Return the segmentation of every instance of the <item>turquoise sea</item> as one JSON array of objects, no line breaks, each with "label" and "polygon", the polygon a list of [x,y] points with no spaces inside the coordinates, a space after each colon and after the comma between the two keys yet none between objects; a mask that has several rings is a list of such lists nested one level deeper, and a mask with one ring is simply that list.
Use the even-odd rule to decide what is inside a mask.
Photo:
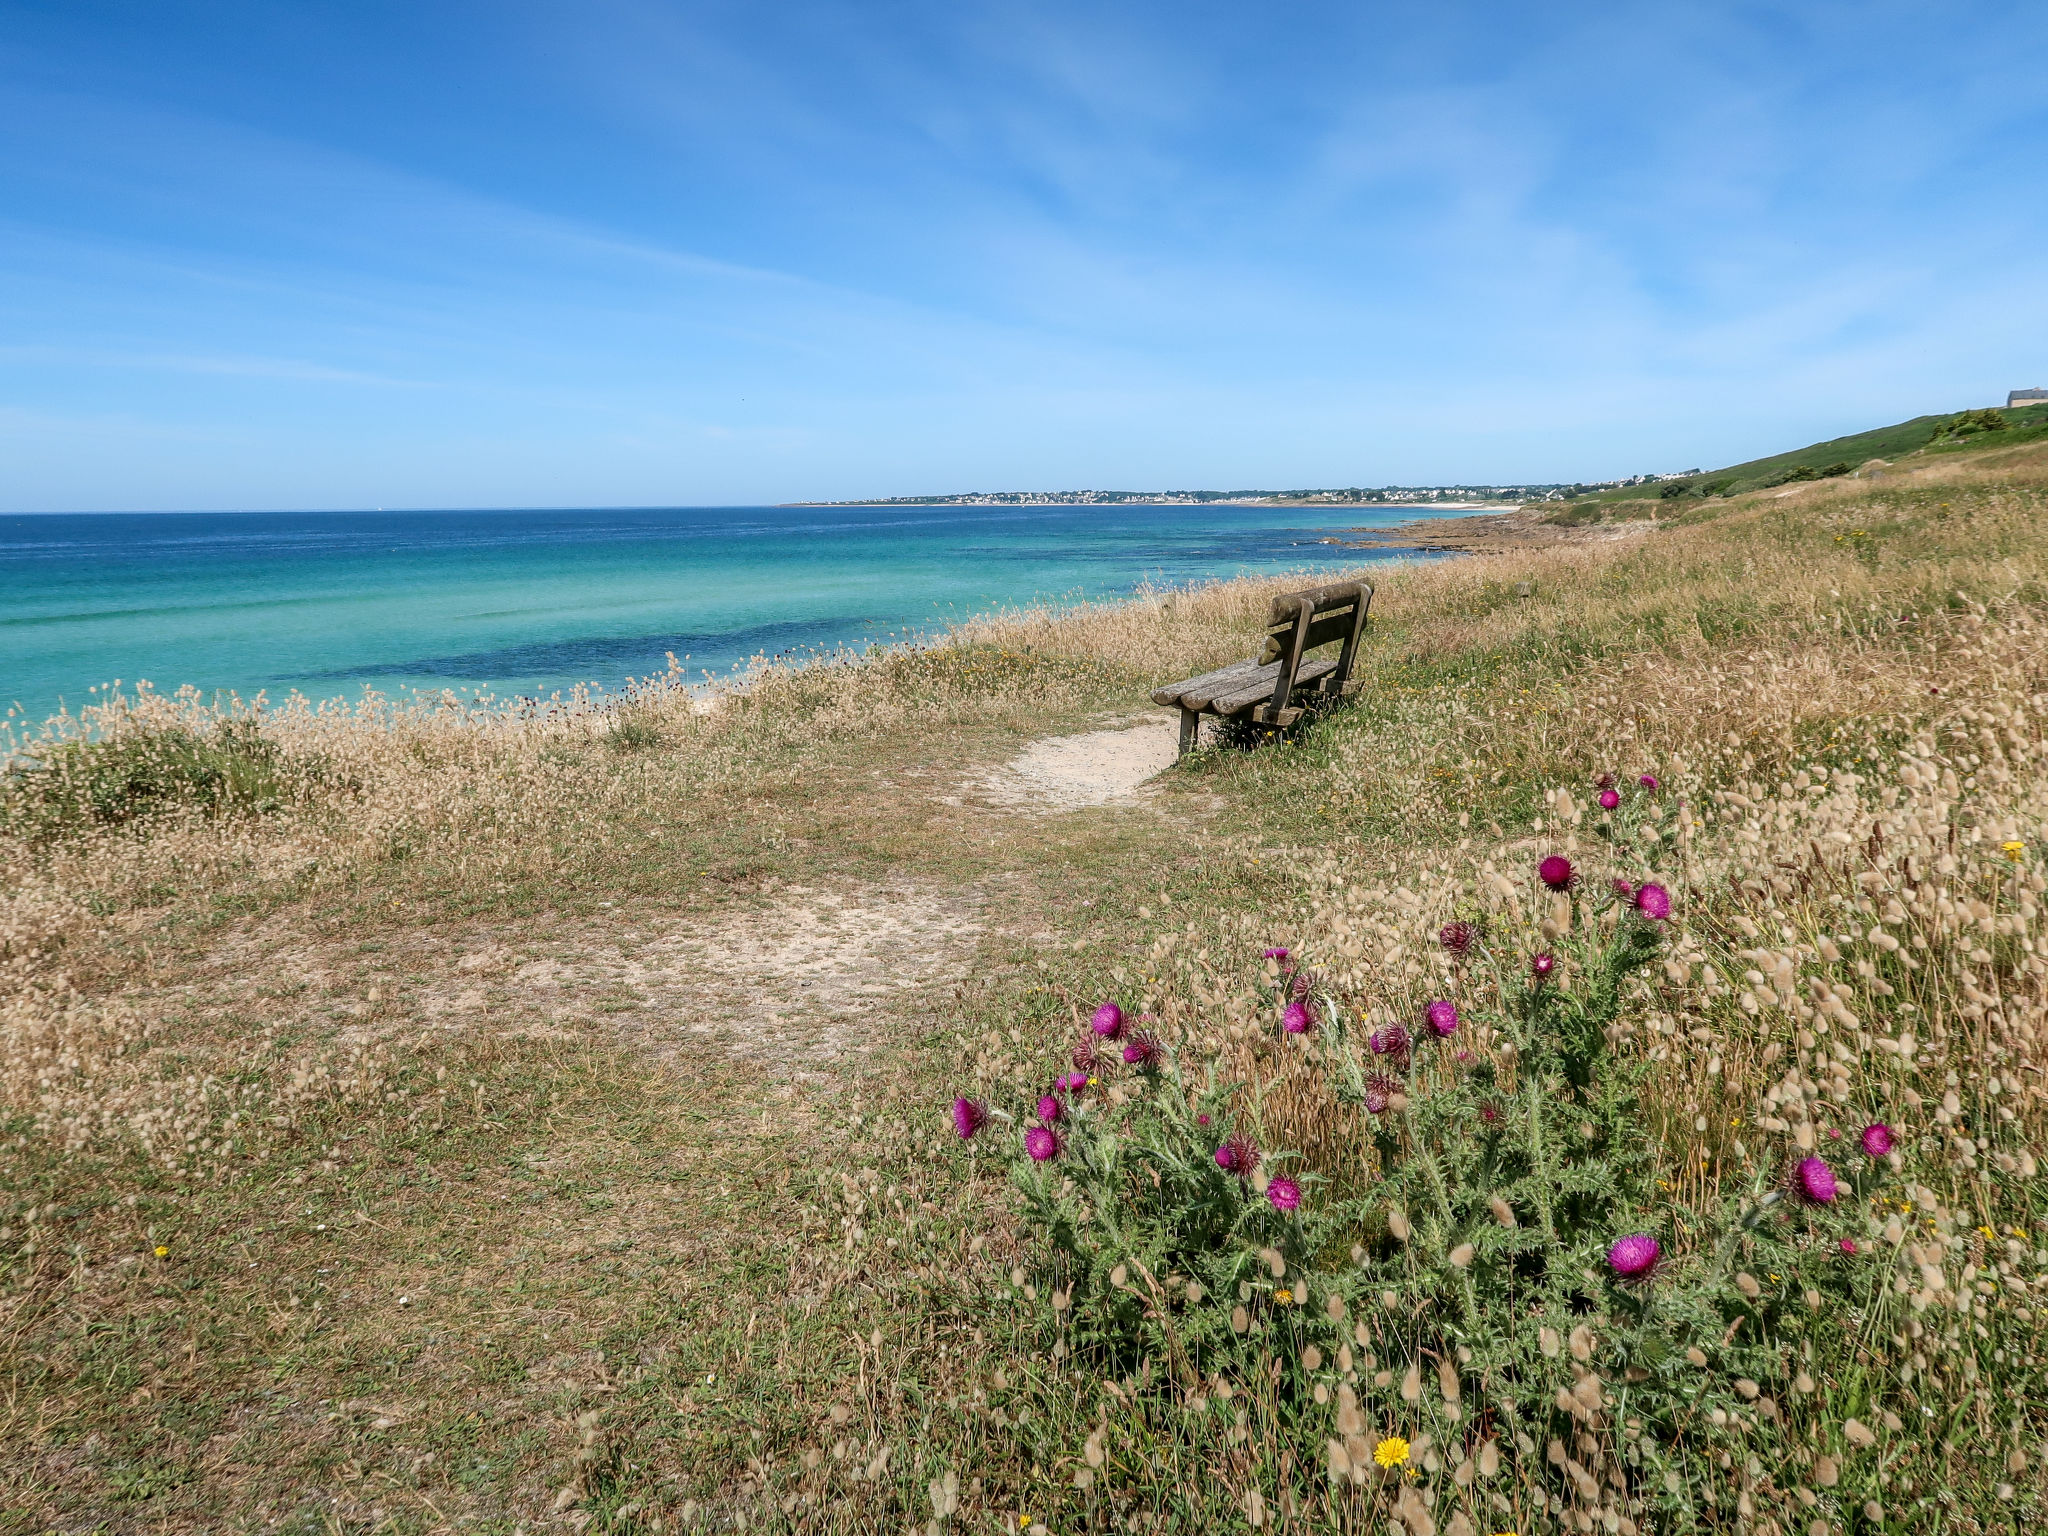
[{"label": "turquoise sea", "polygon": [[1331,531],[1409,521],[1416,511],[1139,504],[1002,508],[774,507],[515,511],[0,515],[0,704],[31,720],[88,702],[92,685],[145,679],[165,693],[180,686],[319,698],[424,689],[541,697],[585,683],[608,689],[666,670],[668,653],[687,658],[690,676],[726,674],[754,657],[887,642],[1007,605],[1118,597],[1144,583],[1177,584],[1244,573],[1325,569],[1394,556],[1319,543]]}]

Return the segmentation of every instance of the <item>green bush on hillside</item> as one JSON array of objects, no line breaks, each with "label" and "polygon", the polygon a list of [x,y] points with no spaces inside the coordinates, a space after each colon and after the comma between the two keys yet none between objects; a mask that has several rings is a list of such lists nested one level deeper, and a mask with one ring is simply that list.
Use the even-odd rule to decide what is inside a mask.
[{"label": "green bush on hillside", "polygon": [[207,733],[177,727],[133,732],[96,740],[73,740],[17,756],[0,774],[0,828],[38,842],[89,828],[124,826],[185,809],[209,817],[271,814],[326,778],[317,764],[285,755],[251,720],[229,720]]},{"label": "green bush on hillside", "polygon": [[1999,410],[1990,408],[1963,412],[1936,425],[1930,443],[1954,442],[1982,433],[2008,430],[2010,424]]}]

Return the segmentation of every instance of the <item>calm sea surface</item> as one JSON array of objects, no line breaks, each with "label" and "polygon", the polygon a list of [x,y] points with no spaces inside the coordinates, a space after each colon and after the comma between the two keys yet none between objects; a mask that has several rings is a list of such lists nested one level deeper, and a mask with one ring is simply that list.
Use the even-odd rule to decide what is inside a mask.
[{"label": "calm sea surface", "polygon": [[1376,556],[1317,542],[1327,531],[1408,520],[1415,512],[1141,505],[1118,507],[946,508],[720,508],[372,513],[129,514],[0,516],[0,701],[35,719],[86,702],[92,684],[146,679],[166,693],[183,684],[280,698],[294,688],[316,698],[423,689],[539,696],[586,683],[608,688],[665,670],[668,652],[718,676],[756,656],[882,642],[1010,604],[1119,596],[1143,582],[1176,583],[1248,573],[1355,565]]}]

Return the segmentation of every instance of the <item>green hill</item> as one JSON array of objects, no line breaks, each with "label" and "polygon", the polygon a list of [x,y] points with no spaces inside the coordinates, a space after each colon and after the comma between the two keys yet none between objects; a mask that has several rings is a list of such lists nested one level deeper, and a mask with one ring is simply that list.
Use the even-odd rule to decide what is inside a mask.
[{"label": "green hill", "polygon": [[1916,417],[1900,423],[1816,443],[1795,450],[1681,478],[1579,495],[1556,521],[1593,521],[1598,509],[1615,503],[1730,496],[1787,482],[1846,474],[1872,459],[1896,460],[1919,454],[1943,454],[2012,445],[2048,436],[2048,404],[2010,410],[1988,409]]}]

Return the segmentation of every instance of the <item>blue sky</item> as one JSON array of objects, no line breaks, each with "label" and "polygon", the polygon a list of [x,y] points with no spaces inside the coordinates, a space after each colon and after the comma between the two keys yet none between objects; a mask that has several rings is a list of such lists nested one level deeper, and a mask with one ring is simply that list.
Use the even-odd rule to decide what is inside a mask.
[{"label": "blue sky", "polygon": [[1025,487],[1285,486],[1587,478],[1722,463],[2048,381],[2048,9],[1812,0],[1797,5],[1040,3],[321,0],[0,3],[0,509],[699,504]]}]

